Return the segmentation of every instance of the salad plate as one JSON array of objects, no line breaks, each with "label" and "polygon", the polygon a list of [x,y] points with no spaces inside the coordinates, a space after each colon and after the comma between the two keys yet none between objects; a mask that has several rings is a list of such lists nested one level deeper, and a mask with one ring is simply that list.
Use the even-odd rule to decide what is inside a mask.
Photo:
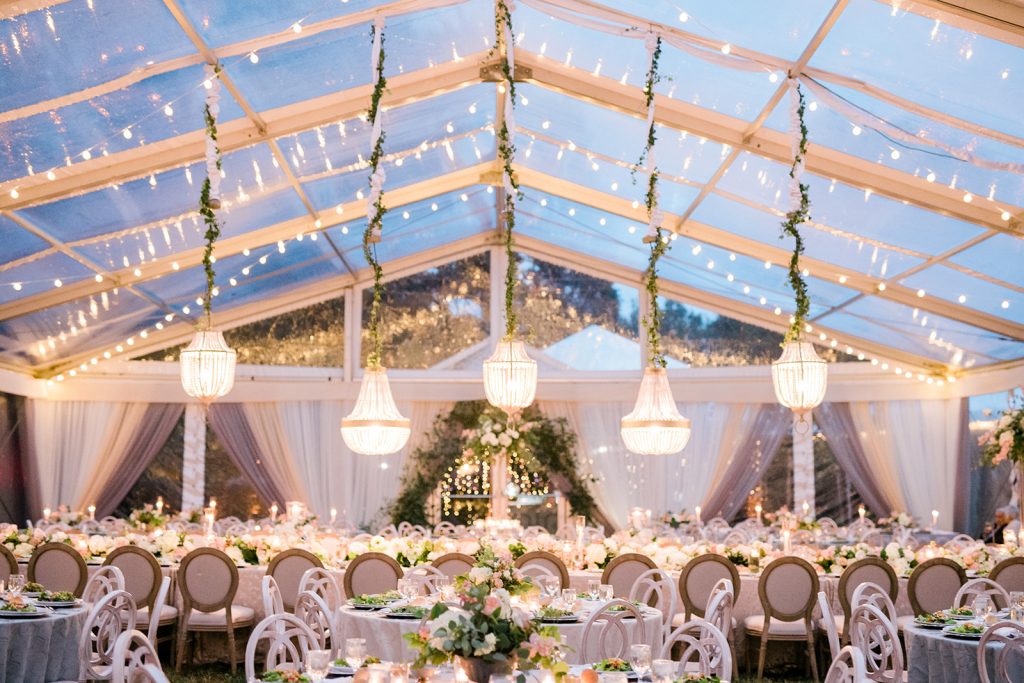
[{"label": "salad plate", "polygon": [[942,630],[944,635],[954,638],[969,640],[980,640],[986,629],[984,625],[971,622],[965,622],[952,625],[947,625]]},{"label": "salad plate", "polygon": [[915,617],[913,623],[918,627],[930,629],[941,629],[956,622],[943,612],[939,611],[931,614],[922,614]]},{"label": "salad plate", "polygon": [[624,673],[629,680],[637,680],[638,676],[628,661],[616,658],[609,658],[595,663],[590,667],[595,671],[601,673],[609,673],[611,672]]}]

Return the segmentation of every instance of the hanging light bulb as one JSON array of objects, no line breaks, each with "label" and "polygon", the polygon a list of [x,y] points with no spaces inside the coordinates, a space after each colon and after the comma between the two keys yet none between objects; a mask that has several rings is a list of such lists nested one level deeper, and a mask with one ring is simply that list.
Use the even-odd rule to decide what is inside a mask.
[{"label": "hanging light bulb", "polygon": [[[502,157],[504,197],[505,204],[502,208],[505,253],[507,260],[505,283],[505,319],[506,323],[505,336],[498,342],[494,352],[483,364],[483,380],[486,397],[491,404],[511,413],[527,407],[533,402],[536,392],[538,369],[536,362],[529,358],[523,342],[517,338],[517,316],[513,306],[517,269],[513,245],[513,232],[515,225],[515,209],[518,196],[517,183],[512,169],[514,149],[510,144],[499,144],[499,153]],[[500,134],[502,140],[511,140],[514,133],[513,115],[515,103],[514,61],[509,54],[515,49],[511,29],[505,15],[499,15],[497,24],[499,33],[496,39],[503,51],[508,77],[504,84],[505,105]]]},{"label": "hanging light bulb", "polygon": [[[236,352],[228,347],[220,331],[212,329],[211,305],[214,287],[213,248],[220,231],[212,198],[216,189],[219,185],[220,151],[213,136],[207,136],[207,169],[212,171],[204,182],[202,194],[200,211],[207,225],[207,247],[204,253],[203,263],[207,278],[207,291],[202,303],[205,313],[204,327],[196,332],[191,342],[180,354],[179,359],[182,387],[188,395],[203,402],[208,403],[227,394],[233,388],[236,362]],[[215,135],[220,85],[216,70],[208,66],[207,75],[213,86],[207,91],[206,114]]]},{"label": "hanging light bulb", "polygon": [[382,364],[383,341],[380,331],[380,309],[384,291],[382,270],[372,245],[380,239],[383,220],[386,209],[382,200],[384,175],[378,164],[383,155],[383,138],[381,128],[376,124],[379,111],[380,97],[384,90],[382,41],[383,19],[378,17],[374,22],[372,64],[377,81],[368,116],[371,126],[370,191],[367,201],[367,215],[370,217],[363,235],[363,253],[374,274],[373,297],[370,313],[369,334],[372,345],[354,409],[341,423],[341,432],[346,445],[354,452],[365,455],[387,455],[401,450],[408,442],[411,432],[410,420],[402,416],[394,403],[386,371]]},{"label": "hanging light bulb", "polygon": [[806,146],[806,129],[803,124],[803,95],[794,79],[790,79],[790,109],[791,147],[793,158],[790,175],[791,179],[790,195],[791,207],[783,224],[783,233],[794,237],[794,257],[790,262],[789,281],[794,293],[796,310],[779,359],[772,363],[772,377],[775,393],[779,402],[801,416],[801,423],[806,414],[823,401],[827,387],[827,363],[817,355],[812,344],[802,338],[809,307],[807,287],[799,266],[799,257],[803,250],[803,241],[798,228],[808,218],[809,202],[806,186],[801,184]]},{"label": "hanging light bulb", "polygon": [[671,243],[663,237],[661,225],[662,215],[658,207],[658,172],[654,155],[654,109],[653,86],[657,81],[657,56],[660,52],[660,39],[652,33],[648,35],[646,43],[649,61],[649,67],[645,90],[648,112],[648,137],[643,157],[648,175],[646,206],[648,214],[648,229],[643,241],[650,246],[650,256],[645,278],[650,309],[650,314],[642,319],[646,328],[649,354],[649,366],[645,368],[634,409],[621,420],[620,434],[628,450],[639,455],[671,455],[684,450],[691,433],[691,423],[679,413],[668,380],[665,357],[660,345],[660,325],[661,317],[658,301],[657,263]]}]

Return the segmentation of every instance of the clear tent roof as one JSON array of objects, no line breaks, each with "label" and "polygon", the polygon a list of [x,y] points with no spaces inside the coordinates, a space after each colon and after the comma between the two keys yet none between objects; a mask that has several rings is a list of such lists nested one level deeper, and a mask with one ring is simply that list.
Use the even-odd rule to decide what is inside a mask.
[{"label": "clear tent roof", "polygon": [[[876,0],[700,3],[693,0],[520,0],[513,11],[517,71],[516,164],[524,190],[519,226],[525,250],[636,283],[646,263],[642,190],[632,174],[644,141],[642,89],[648,63],[642,36],[651,30],[665,39],[657,101],[661,204],[674,240],[661,272],[667,294],[754,323],[783,328],[793,303],[785,275],[789,244],[779,240],[779,224],[787,208],[789,130],[787,72],[797,77],[808,99],[810,221],[804,228],[814,336],[854,357],[875,358],[941,374],[1024,359],[1024,120],[1024,27],[993,27],[950,13]],[[498,87],[484,67],[493,61],[493,0],[298,0],[286,3],[234,3],[227,0],[58,0],[0,7],[0,289],[0,366],[47,376],[104,354],[129,357],[160,339],[172,344],[191,328],[205,284],[201,269],[202,225],[196,213],[203,166],[203,66],[216,59],[225,74],[219,121],[224,157],[224,228],[217,261],[218,315],[368,277],[361,249],[369,151],[370,27],[376,15],[386,16],[385,194],[390,210],[378,251],[386,265],[409,267],[424,255],[492,244],[496,215]]]}]

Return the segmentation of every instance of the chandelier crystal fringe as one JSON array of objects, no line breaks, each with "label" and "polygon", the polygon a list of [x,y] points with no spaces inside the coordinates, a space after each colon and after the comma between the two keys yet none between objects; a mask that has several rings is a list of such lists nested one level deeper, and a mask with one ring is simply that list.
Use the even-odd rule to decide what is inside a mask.
[{"label": "chandelier crystal fringe", "polygon": [[644,276],[650,313],[643,318],[647,338],[649,365],[645,368],[634,409],[621,420],[620,433],[628,450],[639,455],[667,455],[681,452],[685,447],[691,434],[691,423],[679,413],[669,384],[666,367],[667,363],[660,342],[661,313],[658,302],[657,262],[669,247],[661,226],[663,215],[658,206],[658,171],[655,159],[654,87],[658,80],[658,62],[661,50],[661,39],[650,32],[646,40],[649,62],[649,68],[644,90],[647,108],[647,140],[637,168],[645,167],[647,172],[647,189],[645,198],[649,221],[648,229],[643,241],[650,245],[649,264]]},{"label": "chandelier crystal fringe", "polygon": [[827,363],[817,355],[812,344],[803,339],[809,307],[807,287],[800,270],[799,259],[805,248],[798,226],[809,219],[809,206],[808,185],[801,183],[808,138],[804,117],[805,102],[800,86],[794,78],[789,78],[791,141],[793,160],[790,172],[790,209],[782,226],[783,236],[794,237],[794,247],[790,262],[788,280],[795,297],[795,313],[785,338],[781,357],[772,363],[772,376],[775,393],[779,402],[801,416],[801,422],[805,415],[823,401],[827,386]]},{"label": "chandelier crystal fringe", "polygon": [[374,22],[371,64],[375,83],[368,115],[371,124],[370,191],[367,201],[368,223],[363,235],[363,254],[374,275],[373,296],[370,310],[369,331],[371,347],[356,403],[352,412],[341,421],[341,432],[346,445],[354,452],[366,455],[387,455],[401,450],[409,440],[411,429],[410,420],[401,415],[394,402],[386,371],[382,364],[383,343],[380,328],[380,316],[384,289],[382,268],[372,245],[381,239],[383,218],[387,210],[383,200],[384,170],[379,166],[383,155],[384,134],[381,129],[380,104],[385,88],[383,19],[379,17]]},{"label": "chandelier crystal fringe", "polygon": [[227,394],[233,388],[237,353],[227,345],[220,331],[212,329],[211,305],[215,287],[213,256],[214,245],[220,234],[220,228],[215,210],[220,208],[221,155],[217,140],[216,120],[219,113],[219,98],[220,92],[219,67],[206,65],[206,81],[209,85],[204,110],[206,133],[206,158],[207,176],[202,186],[199,211],[206,226],[203,264],[206,276],[206,294],[203,300],[204,320],[202,329],[197,330],[190,344],[180,354],[179,359],[182,387],[188,395],[205,403],[209,403]]},{"label": "chandelier crystal fringe", "polygon": [[486,397],[489,403],[511,413],[529,406],[535,398],[538,371],[536,362],[528,357],[523,341],[517,339],[517,316],[514,309],[514,293],[517,280],[517,266],[514,252],[513,232],[515,225],[515,206],[521,194],[513,165],[515,149],[511,136],[515,128],[514,117],[515,95],[514,70],[514,45],[511,12],[504,0],[498,0],[496,7],[496,39],[495,48],[503,57],[501,66],[504,77],[504,100],[503,115],[498,135],[498,150],[503,166],[502,176],[504,205],[502,211],[504,222],[504,246],[507,259],[505,279],[505,335],[498,343],[494,352],[483,364],[483,378]]}]

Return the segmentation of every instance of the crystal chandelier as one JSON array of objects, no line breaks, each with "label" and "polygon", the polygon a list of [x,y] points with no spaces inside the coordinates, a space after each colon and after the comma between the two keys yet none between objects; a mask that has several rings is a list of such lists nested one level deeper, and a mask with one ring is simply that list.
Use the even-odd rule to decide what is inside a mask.
[{"label": "crystal chandelier", "polygon": [[511,141],[511,133],[514,129],[513,115],[515,102],[514,63],[511,54],[514,48],[510,14],[503,3],[498,3],[498,20],[495,25],[501,30],[496,38],[505,60],[504,103],[504,114],[499,135],[498,150],[503,162],[504,205],[502,212],[504,223],[504,244],[507,261],[505,280],[505,335],[498,343],[493,354],[483,364],[483,378],[486,397],[491,404],[511,413],[530,406],[535,397],[538,373],[537,363],[527,355],[524,343],[517,338],[517,317],[513,306],[517,272],[517,266],[513,249],[513,231],[515,224],[515,205],[519,195],[519,185],[512,165],[515,151]]},{"label": "crystal chandelier", "polygon": [[775,393],[779,402],[801,416],[802,423],[803,416],[823,401],[827,386],[827,363],[817,355],[812,344],[803,339],[809,307],[807,286],[799,267],[799,258],[805,247],[798,227],[809,218],[809,200],[807,186],[801,183],[807,144],[807,131],[804,121],[804,97],[795,79],[789,78],[791,144],[793,159],[790,174],[790,209],[782,226],[784,234],[794,238],[794,250],[790,262],[788,279],[795,297],[795,313],[786,336],[781,357],[772,363],[772,376]]},{"label": "crystal chandelier", "polygon": [[621,420],[620,433],[628,450],[639,455],[669,455],[682,451],[688,442],[691,431],[691,422],[679,414],[668,380],[665,357],[660,344],[661,313],[658,302],[657,262],[668,248],[668,240],[661,227],[662,214],[658,208],[658,171],[654,157],[654,107],[653,88],[658,79],[657,66],[661,40],[650,33],[646,42],[648,51],[649,67],[645,90],[648,119],[647,143],[640,164],[646,163],[648,177],[646,203],[649,220],[644,242],[650,245],[650,255],[645,277],[645,285],[651,313],[643,318],[649,353],[649,366],[645,368],[634,409]]},{"label": "crystal chandelier", "polygon": [[219,70],[207,65],[207,79],[212,84],[208,91],[204,113],[207,126],[206,164],[207,176],[202,187],[199,211],[206,225],[206,244],[203,260],[207,283],[206,294],[203,300],[204,320],[202,329],[197,330],[190,344],[180,353],[179,360],[181,381],[184,390],[188,395],[205,403],[209,403],[227,394],[233,388],[236,362],[236,352],[228,347],[220,331],[212,329],[211,307],[214,288],[213,246],[221,231],[215,211],[220,206],[219,192],[221,161],[220,151],[216,141],[216,118],[219,111]]},{"label": "crystal chandelier", "polygon": [[383,221],[386,210],[383,200],[384,171],[379,166],[383,153],[384,138],[378,119],[381,97],[384,91],[383,19],[378,17],[374,23],[372,63],[377,82],[371,101],[368,117],[371,126],[370,191],[368,198],[368,223],[363,235],[363,254],[374,275],[373,296],[370,312],[369,336],[372,347],[368,356],[359,392],[354,409],[341,423],[341,432],[346,445],[354,452],[366,455],[387,455],[401,450],[409,440],[411,429],[410,420],[402,416],[394,403],[386,371],[382,364],[383,343],[380,328],[380,312],[384,290],[382,268],[372,245],[380,241]]}]

